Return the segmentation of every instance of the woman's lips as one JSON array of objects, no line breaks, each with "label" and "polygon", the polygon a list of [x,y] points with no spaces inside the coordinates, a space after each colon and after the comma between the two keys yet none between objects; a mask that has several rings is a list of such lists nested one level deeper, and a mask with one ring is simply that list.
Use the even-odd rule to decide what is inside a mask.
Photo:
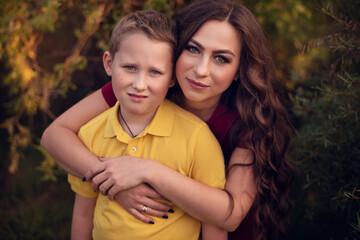
[{"label": "woman's lips", "polygon": [[192,79],[188,78],[186,78],[188,82],[191,87],[197,90],[203,90],[209,87],[209,86],[200,82],[198,82]]}]

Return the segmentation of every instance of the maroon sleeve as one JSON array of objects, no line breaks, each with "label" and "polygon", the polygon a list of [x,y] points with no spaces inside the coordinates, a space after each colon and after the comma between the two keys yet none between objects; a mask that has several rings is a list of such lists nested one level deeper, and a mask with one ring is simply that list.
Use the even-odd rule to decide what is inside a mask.
[{"label": "maroon sleeve", "polygon": [[245,136],[246,132],[244,130],[243,132],[239,134],[239,140],[237,144],[237,147],[242,148],[248,149],[248,147],[246,145],[245,140]]},{"label": "maroon sleeve", "polygon": [[102,91],[103,96],[105,100],[109,106],[110,107],[114,106],[117,101],[117,100],[113,91],[112,84],[112,82],[110,82],[108,83],[102,87],[101,91]]}]

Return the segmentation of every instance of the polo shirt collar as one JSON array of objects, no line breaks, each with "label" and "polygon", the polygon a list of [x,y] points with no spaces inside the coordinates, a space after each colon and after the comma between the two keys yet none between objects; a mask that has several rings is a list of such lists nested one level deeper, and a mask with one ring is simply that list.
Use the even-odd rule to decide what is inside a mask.
[{"label": "polo shirt collar", "polygon": [[[170,136],[174,123],[174,110],[171,106],[170,100],[164,100],[159,106],[153,119],[150,123],[139,136],[140,137],[149,134],[159,136]],[[105,130],[104,137],[109,137],[109,138],[117,136],[117,138],[122,138],[122,135],[128,135],[122,128],[118,120],[118,112],[120,104],[117,102],[114,107],[110,108]]]}]

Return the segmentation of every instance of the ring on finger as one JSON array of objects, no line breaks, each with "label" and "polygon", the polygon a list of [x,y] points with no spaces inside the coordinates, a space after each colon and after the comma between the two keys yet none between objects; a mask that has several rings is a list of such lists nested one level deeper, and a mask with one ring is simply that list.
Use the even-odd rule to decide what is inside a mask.
[{"label": "ring on finger", "polygon": [[144,205],[143,206],[142,210],[146,213],[148,209],[148,207]]}]

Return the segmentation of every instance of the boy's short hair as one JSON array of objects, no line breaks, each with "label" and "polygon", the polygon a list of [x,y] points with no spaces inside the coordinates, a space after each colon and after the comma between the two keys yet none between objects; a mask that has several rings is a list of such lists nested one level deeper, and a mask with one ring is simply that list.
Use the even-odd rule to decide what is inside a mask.
[{"label": "boy's short hair", "polygon": [[164,14],[154,10],[144,10],[131,13],[121,18],[113,30],[111,35],[110,42],[110,52],[112,59],[119,48],[122,39],[127,36],[127,34],[135,32],[141,32],[147,35],[150,39],[165,42],[170,44],[173,54],[176,48],[176,38],[175,33],[176,31],[174,22]]}]

